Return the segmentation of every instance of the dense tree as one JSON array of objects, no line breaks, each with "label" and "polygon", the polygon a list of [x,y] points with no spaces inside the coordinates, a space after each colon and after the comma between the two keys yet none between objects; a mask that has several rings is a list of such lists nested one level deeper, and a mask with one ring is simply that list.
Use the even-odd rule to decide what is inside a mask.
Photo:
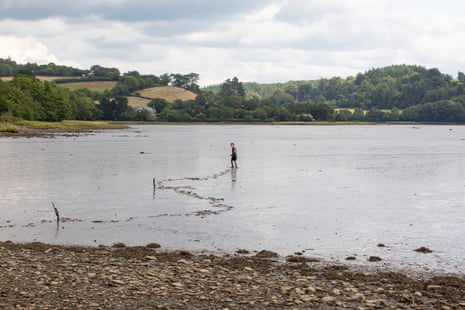
[{"label": "dense tree", "polygon": [[458,74],[458,78],[457,76],[458,81],[463,82],[465,82],[465,75],[464,73],[459,71]]},{"label": "dense tree", "polygon": [[114,121],[123,120],[129,120],[133,119],[135,115],[135,110],[128,105],[128,99],[125,97],[117,97],[113,98],[102,98],[102,99],[98,107],[102,111],[102,115],[103,119],[108,120],[116,120]]},{"label": "dense tree", "polygon": [[158,114],[162,112],[167,106],[168,108],[168,103],[165,99],[161,98],[157,98],[152,100],[151,101],[148,105],[150,107],[154,109]]},{"label": "dense tree", "polygon": [[197,83],[198,83],[199,79],[199,74],[195,73],[185,74],[181,74],[177,73],[179,74],[171,74],[170,77],[170,84],[173,86],[182,88],[186,89],[195,93],[198,93],[200,89]]},{"label": "dense tree", "polygon": [[92,76],[102,77],[106,78],[110,80],[118,80],[120,76],[120,72],[119,69],[115,68],[106,68],[102,66],[98,65],[93,65],[90,69],[90,73],[88,73]]},{"label": "dense tree", "polygon": [[295,102],[295,97],[287,92],[281,91],[282,90],[277,90],[273,95],[271,98],[275,104],[279,105],[283,105],[293,103]]},{"label": "dense tree", "polygon": [[221,86],[220,94],[218,95],[223,98],[227,98],[231,96],[232,95],[236,95],[240,97],[241,98],[245,98],[245,91],[242,84],[238,79],[239,78],[235,77],[231,79],[227,79]]},{"label": "dense tree", "polygon": [[41,81],[30,75],[18,75],[9,82],[0,82],[0,105],[3,112],[7,112],[14,116],[29,120],[58,121],[69,119],[80,119],[87,120],[99,118],[99,112],[93,101],[86,92],[80,91],[74,91],[61,87],[53,82]]},{"label": "dense tree", "polygon": [[0,116],[3,113],[8,111],[8,103],[6,94],[8,93],[9,89],[8,84],[0,80]]},{"label": "dense tree", "polygon": [[60,76],[80,76],[88,74],[89,71],[66,66],[58,65],[54,63],[50,63],[45,65],[39,65],[35,63],[28,63],[24,65],[18,64],[14,61],[9,58],[7,59],[0,59],[0,76],[12,76],[16,75],[21,72],[29,72],[35,75]]}]

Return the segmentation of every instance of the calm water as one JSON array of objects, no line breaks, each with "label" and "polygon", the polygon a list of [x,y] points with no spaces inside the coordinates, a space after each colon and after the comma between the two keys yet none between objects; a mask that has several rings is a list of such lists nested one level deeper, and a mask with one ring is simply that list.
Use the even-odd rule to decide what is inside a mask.
[{"label": "calm water", "polygon": [[[0,240],[41,241],[50,243],[96,245],[123,242],[129,245],[143,245],[156,241],[166,248],[231,252],[241,248],[252,250],[268,249],[286,255],[303,250],[309,256],[339,261],[350,255],[356,255],[356,262],[365,263],[368,256],[375,255],[384,258],[382,263],[441,271],[465,273],[465,126],[209,126],[135,126],[128,130],[110,131],[76,137],[0,139]],[[239,156],[237,170],[229,170],[230,141],[236,142]],[[58,228],[55,222],[52,200],[64,219]],[[422,245],[435,251],[429,255],[412,251]],[[157,190],[153,191],[152,178],[157,180]]]}]

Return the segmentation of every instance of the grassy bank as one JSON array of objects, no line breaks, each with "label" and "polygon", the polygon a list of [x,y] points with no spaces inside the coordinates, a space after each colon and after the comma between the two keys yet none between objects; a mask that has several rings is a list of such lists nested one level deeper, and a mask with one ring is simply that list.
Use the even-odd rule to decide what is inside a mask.
[{"label": "grassy bank", "polygon": [[51,122],[31,121],[19,120],[10,118],[8,119],[0,119],[0,133],[7,135],[20,135],[33,136],[42,132],[49,134],[53,132],[73,132],[97,130],[112,129],[125,129],[130,127],[128,125],[121,123],[114,123],[103,121],[73,121]]},{"label": "grassy bank", "polygon": [[17,127],[13,124],[12,124],[5,122],[0,122],[0,132],[5,133],[17,133],[18,131]]},{"label": "grassy bank", "polygon": [[16,125],[25,127],[29,129],[44,130],[51,130],[74,131],[96,130],[99,129],[120,129],[129,128],[126,125],[101,121],[70,121],[52,122],[28,121],[20,121],[16,122]]}]

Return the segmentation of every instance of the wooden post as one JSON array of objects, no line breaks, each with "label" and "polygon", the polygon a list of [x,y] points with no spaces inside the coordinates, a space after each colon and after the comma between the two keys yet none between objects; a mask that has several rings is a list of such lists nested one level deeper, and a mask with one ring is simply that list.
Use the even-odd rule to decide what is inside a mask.
[{"label": "wooden post", "polygon": [[153,181],[153,199],[155,199],[156,191],[156,180],[154,176]]},{"label": "wooden post", "polygon": [[52,200],[52,205],[56,216],[57,224],[58,226],[60,219],[59,212],[57,208],[56,208],[54,203]]}]

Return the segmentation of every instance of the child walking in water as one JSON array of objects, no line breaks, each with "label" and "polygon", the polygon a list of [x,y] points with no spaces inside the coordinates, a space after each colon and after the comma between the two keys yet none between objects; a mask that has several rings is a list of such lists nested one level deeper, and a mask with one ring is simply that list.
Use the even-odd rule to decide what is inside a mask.
[{"label": "child walking in water", "polygon": [[230,146],[232,151],[231,156],[231,168],[237,168],[237,151],[234,143],[232,142],[231,141]]}]

